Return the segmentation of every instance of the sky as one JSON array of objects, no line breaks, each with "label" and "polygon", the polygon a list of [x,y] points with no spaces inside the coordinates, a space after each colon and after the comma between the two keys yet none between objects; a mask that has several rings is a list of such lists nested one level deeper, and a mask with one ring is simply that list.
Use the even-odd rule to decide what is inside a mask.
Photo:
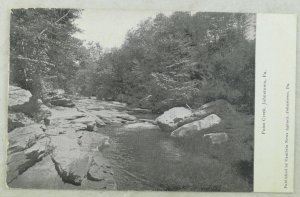
[{"label": "sky", "polygon": [[[99,42],[100,46],[106,49],[116,47],[120,47],[124,41],[127,31],[137,26],[141,21],[145,20],[150,17],[154,17],[160,12],[152,11],[143,11],[107,10],[87,9],[82,11],[82,16],[78,19],[76,19],[75,24],[84,31],[81,33],[75,33],[74,37],[88,41]],[[163,13],[168,15],[171,13]]]}]

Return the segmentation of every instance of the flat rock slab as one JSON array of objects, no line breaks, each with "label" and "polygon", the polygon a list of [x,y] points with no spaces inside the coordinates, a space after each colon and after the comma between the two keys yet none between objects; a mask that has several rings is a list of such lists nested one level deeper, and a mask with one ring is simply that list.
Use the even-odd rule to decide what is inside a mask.
[{"label": "flat rock slab", "polygon": [[53,120],[58,119],[73,120],[81,117],[85,117],[86,115],[83,113],[79,111],[75,108],[58,107],[50,108],[52,116],[49,118]]},{"label": "flat rock slab", "polygon": [[106,123],[124,123],[128,121],[132,121],[136,120],[136,117],[113,109],[114,110],[107,110],[95,111],[91,111],[92,114],[98,117],[104,121]]},{"label": "flat rock slab", "polygon": [[76,186],[72,184],[64,183],[63,181],[56,171],[54,163],[52,161],[50,156],[47,156],[41,161],[37,163],[33,166],[20,175],[14,180],[10,183],[8,185],[13,188],[41,189],[78,189],[78,186]]}]

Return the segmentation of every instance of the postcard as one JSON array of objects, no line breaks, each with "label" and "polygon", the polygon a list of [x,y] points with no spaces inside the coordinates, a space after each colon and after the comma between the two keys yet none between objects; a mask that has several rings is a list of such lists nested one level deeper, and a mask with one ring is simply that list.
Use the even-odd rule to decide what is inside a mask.
[{"label": "postcard", "polygon": [[6,190],[12,191],[25,189],[59,191],[70,190],[74,192],[102,191],[227,192],[293,192],[294,166],[296,39],[296,14],[247,13],[243,12],[213,12],[177,10],[138,10],[110,9],[17,7],[9,9],[9,74],[7,100],[7,112],[4,150],[6,155],[4,163]]}]

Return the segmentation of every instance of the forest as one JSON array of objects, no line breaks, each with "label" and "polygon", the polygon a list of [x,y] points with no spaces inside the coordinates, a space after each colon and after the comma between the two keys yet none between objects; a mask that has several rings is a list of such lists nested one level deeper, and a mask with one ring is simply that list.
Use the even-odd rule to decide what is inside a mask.
[{"label": "forest", "polygon": [[81,10],[73,9],[18,9],[11,11],[10,64],[10,83],[31,91],[36,98],[42,98],[43,81],[53,79],[57,87],[63,89],[71,95],[95,96],[101,100],[110,100],[124,102],[130,105],[150,109],[157,114],[173,107],[182,106],[190,108],[197,108],[205,103],[219,99],[224,99],[237,106],[238,111],[254,114],[255,36],[255,17],[251,14],[225,13],[205,13],[175,12],[169,16],[161,14],[143,21],[136,27],[128,31],[122,47],[106,50],[101,47],[101,43],[85,42],[74,37],[74,33],[81,31],[74,22],[81,16]]}]

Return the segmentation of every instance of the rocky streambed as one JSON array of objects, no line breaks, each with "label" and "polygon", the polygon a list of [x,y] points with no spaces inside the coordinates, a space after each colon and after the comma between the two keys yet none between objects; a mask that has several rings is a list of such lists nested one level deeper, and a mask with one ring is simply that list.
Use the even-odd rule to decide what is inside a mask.
[{"label": "rocky streambed", "polygon": [[222,100],[206,104],[198,109],[192,110],[182,107],[172,108],[161,115],[153,114],[148,110],[128,107],[125,103],[101,101],[89,98],[78,98],[68,99],[53,95],[55,102],[49,99],[50,104],[46,105],[42,102],[35,102],[39,105],[32,111],[31,94],[27,91],[15,87],[13,93],[10,97],[9,112],[9,135],[7,183],[10,187],[60,189],[85,189],[156,190],[221,191],[252,191],[253,133],[253,117],[236,112],[228,102]]}]

